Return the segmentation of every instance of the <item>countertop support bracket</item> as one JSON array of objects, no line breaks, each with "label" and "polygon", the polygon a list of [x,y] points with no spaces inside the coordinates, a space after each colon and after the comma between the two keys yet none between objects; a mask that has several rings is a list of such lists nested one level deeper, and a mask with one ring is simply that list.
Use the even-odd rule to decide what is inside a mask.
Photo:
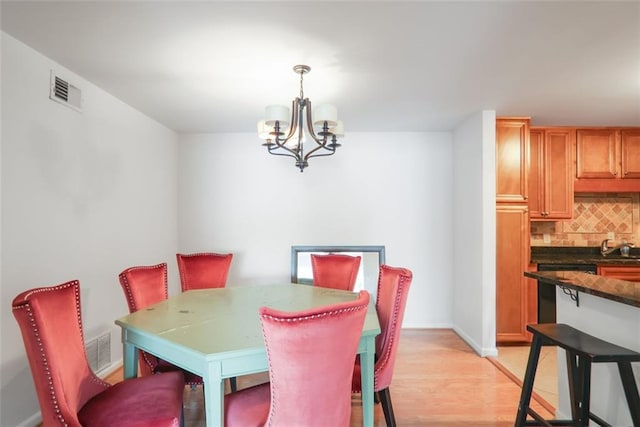
[{"label": "countertop support bracket", "polygon": [[571,298],[571,300],[576,302],[576,306],[579,307],[579,291],[563,286],[560,286],[563,292]]}]

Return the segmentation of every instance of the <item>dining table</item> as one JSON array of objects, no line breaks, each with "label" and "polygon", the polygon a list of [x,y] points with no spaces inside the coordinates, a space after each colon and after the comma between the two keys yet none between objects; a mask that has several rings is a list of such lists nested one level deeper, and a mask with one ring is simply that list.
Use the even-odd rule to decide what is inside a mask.
[{"label": "dining table", "polygon": [[[260,307],[266,306],[285,311],[298,311],[357,299],[358,293],[300,284],[289,283],[285,284],[242,286],[229,286],[224,288],[193,290],[182,292],[163,301],[117,319],[115,323],[122,328],[123,358],[123,371],[125,379],[137,377],[139,349],[145,351],[203,378],[203,385],[206,426],[224,426],[224,379],[268,371],[267,356],[258,312]],[[362,396],[362,417],[364,426],[373,426],[374,416],[374,377],[375,339],[380,330],[374,299],[371,298],[358,347],[361,366]]]}]

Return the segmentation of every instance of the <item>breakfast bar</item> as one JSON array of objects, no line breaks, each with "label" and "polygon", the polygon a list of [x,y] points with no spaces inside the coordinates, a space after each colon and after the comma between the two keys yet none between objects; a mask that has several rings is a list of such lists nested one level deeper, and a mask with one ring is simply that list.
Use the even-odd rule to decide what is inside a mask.
[{"label": "breakfast bar", "polygon": [[[557,323],[567,324],[586,333],[631,350],[640,351],[640,283],[626,281],[575,271],[547,271],[545,272],[524,272],[525,276],[536,279],[541,282],[556,286],[556,297]],[[593,410],[613,425],[626,426],[632,425],[621,381],[615,364],[602,363],[593,366],[591,382],[591,406]],[[566,365],[564,361],[564,354],[558,354],[558,401],[557,416],[566,418],[571,411],[570,407]],[[635,364],[632,369],[637,382],[640,382],[640,367]]]}]

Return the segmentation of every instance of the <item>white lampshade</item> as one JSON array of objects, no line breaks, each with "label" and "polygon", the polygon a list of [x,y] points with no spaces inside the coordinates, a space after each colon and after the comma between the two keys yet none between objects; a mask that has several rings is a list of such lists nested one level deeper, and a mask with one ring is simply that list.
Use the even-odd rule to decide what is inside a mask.
[{"label": "white lampshade", "polygon": [[337,123],[337,118],[338,116],[337,112],[337,108],[332,105],[327,104],[323,104],[316,107],[313,114],[314,125],[322,126],[325,121],[326,121],[329,127],[335,126]]},{"label": "white lampshade", "polygon": [[280,130],[282,130],[287,127],[288,128],[290,115],[288,107],[279,105],[270,105],[265,108],[265,121],[266,125],[270,126],[274,126],[276,121],[279,121],[280,126]]},{"label": "white lampshade", "polygon": [[257,130],[259,138],[264,139],[272,139],[274,136],[269,133],[273,131],[273,126],[268,126],[265,122],[265,120],[259,120],[257,124]]},{"label": "white lampshade", "polygon": [[335,136],[339,137],[343,137],[344,135],[344,126],[343,121],[339,120],[338,120],[336,125],[335,126],[335,127],[329,129]]}]

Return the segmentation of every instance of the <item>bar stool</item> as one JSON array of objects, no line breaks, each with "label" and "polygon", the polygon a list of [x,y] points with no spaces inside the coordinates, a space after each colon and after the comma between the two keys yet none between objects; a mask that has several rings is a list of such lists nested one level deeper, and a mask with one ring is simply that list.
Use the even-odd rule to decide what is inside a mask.
[{"label": "bar stool", "polygon": [[[620,376],[634,426],[640,426],[640,398],[630,362],[640,362],[640,353],[613,344],[587,334],[568,325],[551,323],[527,325],[527,330],[532,333],[533,337],[515,424],[516,427],[528,425],[579,426],[588,426],[590,418],[601,426],[611,426],[607,422],[590,412],[590,395],[591,363],[617,363]],[[540,350],[543,345],[553,345],[563,348],[566,352],[569,388],[572,420],[544,420],[539,414],[529,407]],[[527,414],[535,420],[526,420]]]}]

